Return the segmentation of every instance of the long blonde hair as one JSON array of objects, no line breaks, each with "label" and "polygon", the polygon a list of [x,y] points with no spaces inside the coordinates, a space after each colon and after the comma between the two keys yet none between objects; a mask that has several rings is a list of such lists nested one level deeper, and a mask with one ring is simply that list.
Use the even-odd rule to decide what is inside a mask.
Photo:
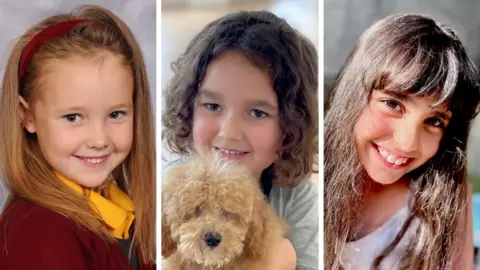
[{"label": "long blonde hair", "polygon": [[[80,197],[55,177],[51,167],[44,158],[39,148],[36,134],[29,134],[21,125],[20,115],[19,94],[29,103],[35,100],[44,70],[45,63],[53,59],[64,59],[73,55],[92,57],[103,51],[108,51],[120,56],[131,69],[134,77],[134,137],[131,151],[123,163],[112,172],[113,178],[117,185],[133,199],[136,218],[133,234],[133,244],[136,248],[141,262],[148,263],[155,263],[155,149],[152,107],[147,76],[142,54],[138,45],[128,27],[112,12],[97,6],[82,6],[68,14],[61,14],[47,18],[31,28],[16,41],[8,61],[4,75],[0,106],[0,159],[4,175],[5,186],[11,191],[9,202],[15,197],[21,197],[71,218],[108,241],[115,240],[105,229],[100,219],[91,209],[85,197]],[[65,35],[54,37],[46,41],[33,56],[26,70],[25,76],[19,79],[19,64],[21,55],[28,42],[38,33],[49,26],[64,21],[77,19],[89,20],[77,25]]]},{"label": "long blonde hair", "polygon": [[394,15],[379,21],[364,32],[357,43],[335,83],[333,96],[330,108],[325,120],[325,187],[324,191],[325,231],[325,269],[341,269],[340,260],[345,244],[352,235],[351,227],[358,216],[358,210],[361,205],[366,173],[359,160],[354,140],[353,129],[360,113],[368,104],[373,89],[386,89],[417,96],[437,97],[437,103],[447,105],[453,116],[443,136],[438,152],[429,161],[407,175],[411,180],[414,198],[411,213],[397,236],[375,261],[373,267],[377,268],[381,262],[393,249],[403,236],[413,217],[419,217],[420,225],[402,260],[402,269],[450,269],[455,252],[454,243],[457,239],[457,226],[462,224],[461,217],[465,216],[466,180],[466,145],[471,121],[475,116],[479,98],[478,71],[467,55],[463,46],[453,30],[427,17],[418,15]]}]

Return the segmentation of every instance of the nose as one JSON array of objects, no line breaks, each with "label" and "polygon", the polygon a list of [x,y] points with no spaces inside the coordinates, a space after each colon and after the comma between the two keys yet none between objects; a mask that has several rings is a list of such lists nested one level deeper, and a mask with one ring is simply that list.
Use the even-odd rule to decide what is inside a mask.
[{"label": "nose", "polygon": [[242,136],[243,132],[241,122],[233,116],[231,115],[227,115],[222,119],[221,128],[220,126],[219,136],[225,139],[232,140],[241,140],[243,135]]},{"label": "nose", "polygon": [[213,248],[217,247],[220,243],[222,239],[221,235],[216,232],[206,232],[204,236],[204,240],[207,246],[211,248]]},{"label": "nose", "polygon": [[418,150],[420,138],[421,127],[415,123],[404,121],[396,126],[394,134],[394,140],[396,141],[396,145],[397,149],[403,152],[407,153],[412,152]]},{"label": "nose", "polygon": [[107,129],[104,123],[103,122],[101,123],[92,123],[92,124],[89,131],[89,138],[87,141],[87,145],[89,148],[93,148],[100,149],[107,147],[108,143],[108,136]]}]

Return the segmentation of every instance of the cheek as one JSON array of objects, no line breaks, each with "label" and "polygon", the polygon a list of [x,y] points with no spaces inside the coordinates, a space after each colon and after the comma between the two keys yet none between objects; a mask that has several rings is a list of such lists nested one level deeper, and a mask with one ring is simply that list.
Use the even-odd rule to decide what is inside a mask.
[{"label": "cheek", "polygon": [[421,140],[422,152],[424,159],[425,162],[435,155],[438,151],[441,139],[441,136],[437,135],[429,134],[427,134],[423,136]]},{"label": "cheek", "polygon": [[117,151],[122,152],[129,152],[131,149],[133,141],[133,121],[126,123],[118,125],[118,124],[111,127],[110,133],[110,137]]},{"label": "cheek", "polygon": [[218,124],[214,117],[208,116],[201,112],[196,112],[194,113],[192,130],[193,142],[197,150],[202,149],[209,146],[215,137],[218,132]]},{"label": "cheek", "polygon": [[273,122],[260,126],[254,126],[249,128],[248,136],[250,142],[259,153],[260,151],[266,155],[275,155],[282,145],[282,133],[279,125],[277,122]]},{"label": "cheek", "polygon": [[361,112],[357,122],[356,123],[354,128],[354,132],[357,143],[363,142],[378,138],[387,135],[391,132],[390,125],[387,117],[383,116],[379,113],[367,107]]},{"label": "cheek", "polygon": [[64,152],[72,153],[76,151],[79,144],[79,138],[78,134],[83,132],[82,131],[74,128],[61,125],[64,123],[58,122],[47,121],[37,126],[36,132],[39,144],[41,149],[44,154],[49,153],[66,153]]}]

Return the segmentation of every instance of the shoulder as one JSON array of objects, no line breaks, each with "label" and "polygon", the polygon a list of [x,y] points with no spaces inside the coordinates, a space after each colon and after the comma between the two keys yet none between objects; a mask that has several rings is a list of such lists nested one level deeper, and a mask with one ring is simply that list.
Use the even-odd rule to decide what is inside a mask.
[{"label": "shoulder", "polygon": [[[17,199],[10,204],[5,210],[0,219],[0,244],[0,269],[14,269],[11,267],[26,269],[35,265],[35,269],[53,269],[60,265],[65,266],[70,265],[78,267],[74,269],[88,269],[83,267],[85,263],[82,259],[82,253],[80,242],[86,230],[82,230],[79,225],[69,218],[48,209],[42,207],[24,199]],[[62,264],[62,262],[67,262],[67,264]]]},{"label": "shoulder", "polygon": [[63,219],[61,215],[53,211],[43,207],[26,199],[20,198],[16,198],[7,206],[1,216],[2,221],[6,218],[25,221],[29,221],[32,215],[36,218],[47,218],[45,217],[57,219],[58,218]]},{"label": "shoulder", "polygon": [[[291,215],[298,211],[303,212],[310,209],[312,213],[315,212],[317,213],[316,217],[318,218],[318,188],[316,184],[309,180],[304,180],[296,186],[292,188],[286,188],[275,186],[273,187],[269,197],[269,204],[276,210],[280,210],[276,213],[283,217],[288,219]],[[304,215],[307,213],[300,213],[299,214]]]},{"label": "shoulder", "polygon": [[25,199],[15,199],[11,204],[6,207],[0,218],[0,227],[2,231],[7,230],[13,235],[15,235],[17,231],[21,235],[37,234],[40,230],[47,232],[56,232],[68,230],[71,231],[77,231],[80,229],[73,220],[67,217],[49,209],[43,207]]}]

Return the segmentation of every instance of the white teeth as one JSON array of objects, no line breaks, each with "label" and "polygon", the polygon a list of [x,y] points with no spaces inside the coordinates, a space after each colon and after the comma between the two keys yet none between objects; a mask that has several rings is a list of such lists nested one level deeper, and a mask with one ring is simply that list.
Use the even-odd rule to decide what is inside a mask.
[{"label": "white teeth", "polygon": [[225,149],[217,148],[218,151],[221,152],[228,154],[241,154],[245,152],[243,152],[237,151]]},{"label": "white teeth", "polygon": [[99,158],[101,159],[85,159],[88,163],[97,164],[101,162],[102,160],[103,162],[103,158]]},{"label": "white teeth", "polygon": [[408,158],[398,158],[395,156],[391,154],[386,150],[378,146],[378,150],[381,156],[385,158],[389,163],[394,164],[398,166],[404,164],[408,161]]}]

